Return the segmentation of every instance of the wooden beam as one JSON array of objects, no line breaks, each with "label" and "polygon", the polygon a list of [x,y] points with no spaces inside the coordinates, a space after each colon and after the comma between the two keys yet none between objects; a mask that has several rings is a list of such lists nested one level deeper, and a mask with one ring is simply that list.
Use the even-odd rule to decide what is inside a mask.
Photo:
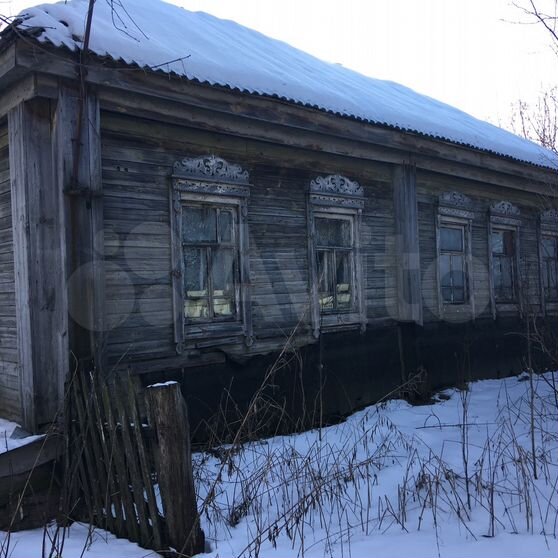
[{"label": "wooden beam", "polygon": [[393,181],[394,213],[398,295],[397,300],[399,320],[407,322],[414,322],[422,325],[422,299],[418,221],[418,213],[416,187],[416,168],[412,165],[400,165],[393,168]]},{"label": "wooden beam", "polygon": [[32,432],[39,426],[53,420],[63,400],[64,385],[68,364],[66,307],[64,294],[66,286],[65,265],[65,224],[61,192],[54,179],[51,132],[51,102],[42,98],[21,103],[8,113],[10,151],[10,169],[14,239],[14,253],[19,362],[24,424]]},{"label": "wooden beam", "polygon": [[[55,139],[56,175],[59,189],[66,195],[67,220],[68,224],[66,240],[68,248],[68,311],[71,319],[70,336],[70,350],[79,359],[93,359],[98,369],[103,367],[104,349],[104,262],[103,208],[102,197],[100,116],[98,98],[89,91],[81,100],[79,92],[62,86],[59,91],[55,123]],[[78,126],[81,104],[82,125]],[[77,143],[81,144],[76,156]],[[82,136],[76,138],[80,130]]]},{"label": "wooden beam", "polygon": [[35,75],[29,74],[12,86],[0,92],[0,117],[5,115],[19,104],[23,102],[31,99],[37,95]]}]

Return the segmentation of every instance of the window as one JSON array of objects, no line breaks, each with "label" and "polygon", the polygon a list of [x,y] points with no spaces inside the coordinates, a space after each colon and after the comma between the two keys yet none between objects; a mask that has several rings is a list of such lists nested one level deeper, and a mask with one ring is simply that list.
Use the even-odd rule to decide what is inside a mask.
[{"label": "window", "polygon": [[475,218],[474,201],[461,192],[450,191],[440,194],[438,201],[437,237],[438,275],[438,315],[448,321],[459,321],[467,319],[474,319],[476,310],[473,284],[471,242],[473,222]]},{"label": "window", "polygon": [[442,224],[439,229],[440,252],[439,256],[440,276],[440,289],[443,302],[451,304],[462,304],[466,302],[467,296],[466,265],[465,230],[464,226]]},{"label": "window", "polygon": [[362,268],[360,260],[360,218],[364,202],[363,188],[356,182],[339,175],[330,175],[326,177],[318,177],[310,183],[308,210],[310,279],[312,328],[314,336],[318,337],[320,332],[334,329],[359,327],[364,330],[366,322]]},{"label": "window", "polygon": [[[489,211],[488,242],[491,294],[491,303],[493,318],[497,318],[498,312],[515,312],[519,310],[518,299],[520,295],[518,279],[519,247],[519,234],[522,222],[520,209],[509,201],[500,201],[491,203]],[[508,305],[515,305],[514,309]]]},{"label": "window", "polygon": [[182,210],[182,243],[184,263],[184,313],[186,320],[203,320],[208,321],[233,319],[238,316],[238,255],[237,212],[235,207],[204,205],[185,205]]},{"label": "window", "polygon": [[515,299],[516,284],[515,261],[516,246],[515,231],[511,230],[499,230],[493,229],[491,236],[492,265],[494,298],[496,302],[513,302]]},{"label": "window", "polygon": [[223,336],[232,343],[241,335],[247,344],[252,344],[247,226],[246,222],[247,202],[250,191],[247,172],[214,155],[192,159],[185,159],[175,163],[172,179],[172,266],[174,324],[176,348],[178,353],[183,352],[185,345],[191,342],[193,347],[203,339],[204,344],[223,343]]},{"label": "window", "polygon": [[542,280],[545,300],[553,302],[558,301],[558,236],[542,236],[541,241],[542,269]]},{"label": "window", "polygon": [[347,312],[354,308],[353,282],[354,270],[354,244],[353,221],[352,217],[329,216],[317,214],[314,219],[316,242],[316,251],[319,289],[318,289],[320,312]]}]

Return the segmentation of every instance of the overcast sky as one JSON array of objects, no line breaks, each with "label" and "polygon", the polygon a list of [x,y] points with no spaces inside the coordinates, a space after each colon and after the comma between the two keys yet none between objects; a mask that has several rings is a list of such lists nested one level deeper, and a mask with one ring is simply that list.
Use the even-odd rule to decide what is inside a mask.
[{"label": "overcast sky", "polygon": [[[525,19],[509,0],[172,0],[187,9],[205,11],[222,18],[230,19],[279,39],[328,61],[339,63],[372,77],[393,80],[462,109],[480,118],[507,127],[510,119],[510,105],[519,98],[534,102],[541,88],[558,83],[558,64],[549,47],[546,35],[538,26],[517,24]],[[24,8],[37,3],[32,0],[0,0],[0,13],[14,15]]]}]

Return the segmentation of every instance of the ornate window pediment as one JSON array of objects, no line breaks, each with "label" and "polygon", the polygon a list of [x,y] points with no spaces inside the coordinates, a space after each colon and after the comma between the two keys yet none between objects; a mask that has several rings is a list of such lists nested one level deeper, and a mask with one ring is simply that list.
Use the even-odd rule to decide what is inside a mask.
[{"label": "ornate window pediment", "polygon": [[186,178],[200,179],[205,180],[212,180],[220,182],[247,184],[249,183],[249,176],[247,171],[242,169],[239,165],[229,163],[222,158],[212,155],[195,158],[185,158],[174,163],[174,175]]},{"label": "ornate window pediment", "polygon": [[175,189],[186,192],[217,195],[226,195],[240,197],[248,197],[250,193],[249,173],[237,164],[232,164],[221,158],[213,155],[194,158],[185,158],[175,163],[173,169],[173,182]]},{"label": "ornate window pediment", "polygon": [[516,226],[521,225],[521,214],[520,209],[509,201],[500,201],[498,202],[493,202],[490,207],[490,217],[492,223]]},{"label": "ornate window pediment", "polygon": [[548,231],[553,232],[558,231],[558,209],[551,208],[541,212],[540,217],[541,228]]},{"label": "ornate window pediment", "polygon": [[310,202],[316,205],[322,205],[343,207],[361,209],[364,207],[364,192],[362,186],[357,182],[338,174],[323,177],[318,177],[311,181],[310,186]]},{"label": "ornate window pediment", "polygon": [[440,195],[438,201],[438,206],[439,214],[471,220],[474,218],[473,203],[469,197],[459,192],[452,191],[450,192],[445,192]]}]

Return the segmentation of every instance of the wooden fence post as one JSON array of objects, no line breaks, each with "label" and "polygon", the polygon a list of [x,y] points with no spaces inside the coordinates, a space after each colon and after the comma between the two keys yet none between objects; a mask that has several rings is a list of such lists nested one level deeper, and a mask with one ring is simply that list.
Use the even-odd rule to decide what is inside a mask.
[{"label": "wooden fence post", "polygon": [[204,551],[204,534],[201,530],[193,481],[189,425],[186,405],[177,382],[150,385],[146,390],[149,418],[156,432],[158,451],[157,468],[160,490],[170,545],[182,555],[190,556]]}]

